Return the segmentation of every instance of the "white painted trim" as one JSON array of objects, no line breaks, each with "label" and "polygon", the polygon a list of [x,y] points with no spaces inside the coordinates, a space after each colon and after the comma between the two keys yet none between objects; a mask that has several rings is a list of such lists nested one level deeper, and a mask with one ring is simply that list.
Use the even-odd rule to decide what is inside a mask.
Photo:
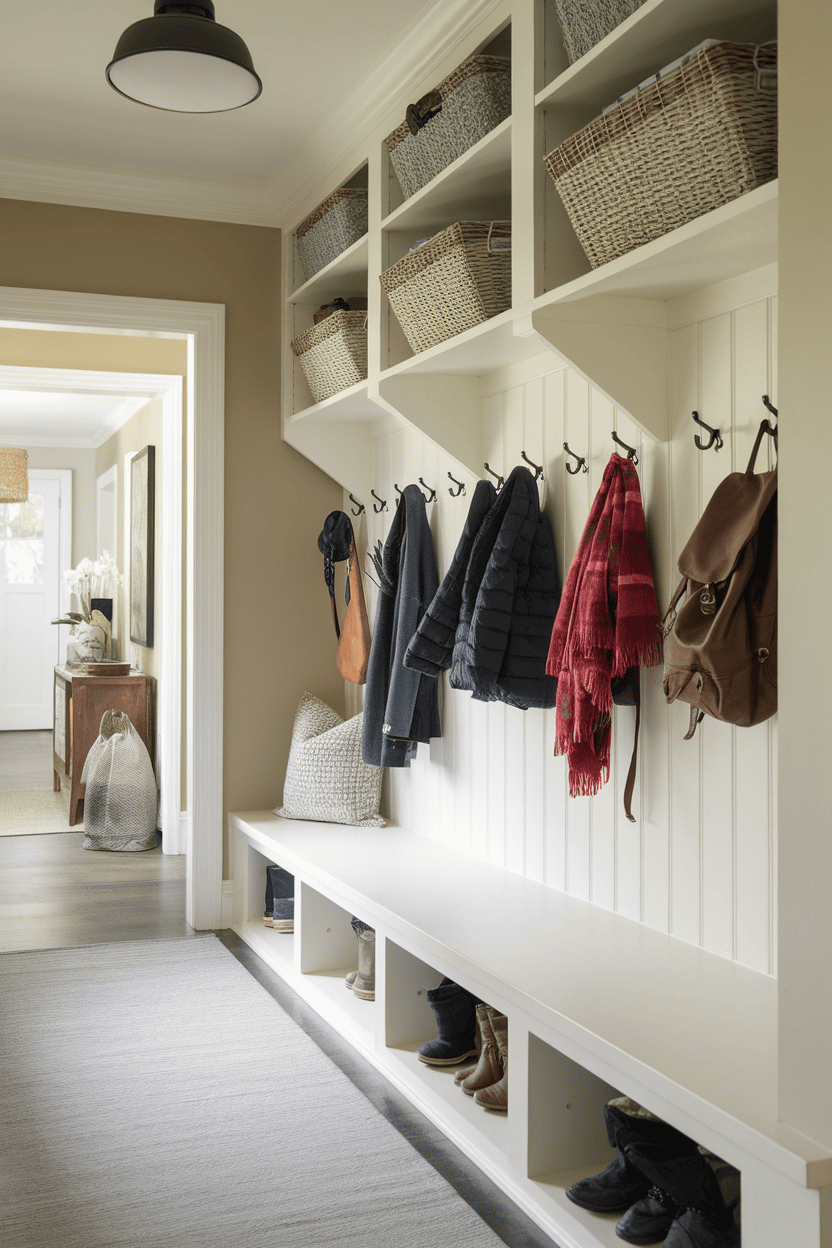
[{"label": "white painted trim", "polygon": [[188,342],[189,375],[186,429],[188,450],[185,482],[188,498],[187,557],[187,676],[186,689],[188,810],[191,816],[188,846],[186,920],[197,929],[218,928],[221,918],[223,820],[222,815],[224,438],[224,305],[214,304],[0,287],[0,324],[42,328],[48,325],[66,329],[183,338]]},{"label": "white painted trim", "polygon": [[277,222],[269,184],[248,185],[136,172],[76,163],[5,155],[0,157],[0,182],[3,198],[191,219],[210,220],[241,224],[273,226]]}]

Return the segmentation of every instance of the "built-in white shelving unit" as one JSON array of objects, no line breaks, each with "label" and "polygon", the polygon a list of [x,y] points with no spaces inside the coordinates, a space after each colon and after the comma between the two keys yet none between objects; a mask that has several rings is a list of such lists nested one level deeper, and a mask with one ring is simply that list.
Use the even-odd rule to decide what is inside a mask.
[{"label": "built-in white shelving unit", "polygon": [[[505,1189],[564,1248],[614,1248],[616,1222],[580,1210],[564,1196],[567,1185],[609,1161],[601,1108],[615,1090],[633,1096],[741,1170],[743,1248],[817,1248],[818,1206],[832,1180],[832,1155],[777,1121],[777,982],[770,977],[501,868],[436,847],[401,828],[377,832],[288,823],[257,812],[231,816],[237,879],[245,879],[234,926],[255,949]],[[776,0],[649,0],[578,63],[567,65],[551,0],[502,0],[452,44],[456,63],[510,36],[513,81],[512,116],[404,203],[383,142],[403,115],[403,106],[368,120],[340,172],[315,188],[285,229],[283,437],[370,507],[373,444],[389,430],[412,428],[478,476],[482,471],[484,403],[502,372],[544,355],[577,371],[654,445],[671,438],[670,338],[699,293],[738,278],[763,287],[777,261],[778,182],[771,182],[596,270],[591,269],[544,167],[544,155],[622,94],[707,37],[759,43],[776,37]],[[513,306],[501,315],[426,352],[412,353],[387,303],[378,276],[419,239],[460,219],[512,219]],[[446,974],[510,1015],[511,1101],[507,1118],[487,1115],[454,1088],[452,1077],[419,1064],[415,1049],[435,1031],[424,993]],[[288,344],[335,295],[367,296],[368,381],[315,405]],[[363,171],[370,196],[367,236],[309,281],[298,282],[293,233],[306,212]],[[374,1006],[354,999],[341,985],[353,911],[377,928],[378,988]],[[296,934],[288,939],[266,931],[260,920],[264,861],[278,861],[300,880]],[[410,98],[417,98],[453,69],[446,43],[442,61],[410,83]]]}]

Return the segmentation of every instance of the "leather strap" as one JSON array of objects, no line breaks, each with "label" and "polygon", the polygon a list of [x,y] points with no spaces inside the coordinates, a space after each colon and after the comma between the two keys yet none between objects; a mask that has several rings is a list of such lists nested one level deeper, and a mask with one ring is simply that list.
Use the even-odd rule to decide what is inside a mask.
[{"label": "leather strap", "polygon": [[636,821],[631,809],[636,774],[641,708],[640,683],[640,668],[636,674],[633,691],[636,710],[633,751],[624,791],[624,808],[627,819],[632,822]]},{"label": "leather strap", "polygon": [[332,617],[337,639],[340,639],[340,629],[337,610],[336,601],[334,595],[330,599]]}]

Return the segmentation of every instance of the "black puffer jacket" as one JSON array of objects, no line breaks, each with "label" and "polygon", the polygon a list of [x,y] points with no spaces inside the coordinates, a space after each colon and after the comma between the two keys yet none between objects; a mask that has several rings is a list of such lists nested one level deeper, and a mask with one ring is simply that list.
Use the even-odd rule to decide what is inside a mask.
[{"label": "black puffer jacket", "polygon": [[[561,596],[554,541],[548,518],[540,512],[537,486],[531,473],[523,466],[514,469],[486,515],[479,514],[487,495],[475,493],[466,528],[452,564],[406,653],[405,664],[431,675],[449,669],[452,688],[470,690],[477,700],[500,701],[523,709],[554,707],[557,683],[545,670],[551,631]],[[456,619],[452,649],[448,644],[452,619]],[[467,559],[467,564],[460,589],[459,568]]]}]

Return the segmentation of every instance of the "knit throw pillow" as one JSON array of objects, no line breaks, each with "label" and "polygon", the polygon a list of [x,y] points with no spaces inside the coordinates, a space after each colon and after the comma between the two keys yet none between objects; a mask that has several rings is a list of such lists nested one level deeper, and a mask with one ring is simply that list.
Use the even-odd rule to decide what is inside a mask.
[{"label": "knit throw pillow", "polygon": [[362,756],[362,713],[346,721],[315,696],[305,692],[300,702],[295,718],[283,794],[283,805],[273,812],[285,818],[339,823],[370,827],[385,827],[385,820],[379,816],[383,769],[364,763]]}]

